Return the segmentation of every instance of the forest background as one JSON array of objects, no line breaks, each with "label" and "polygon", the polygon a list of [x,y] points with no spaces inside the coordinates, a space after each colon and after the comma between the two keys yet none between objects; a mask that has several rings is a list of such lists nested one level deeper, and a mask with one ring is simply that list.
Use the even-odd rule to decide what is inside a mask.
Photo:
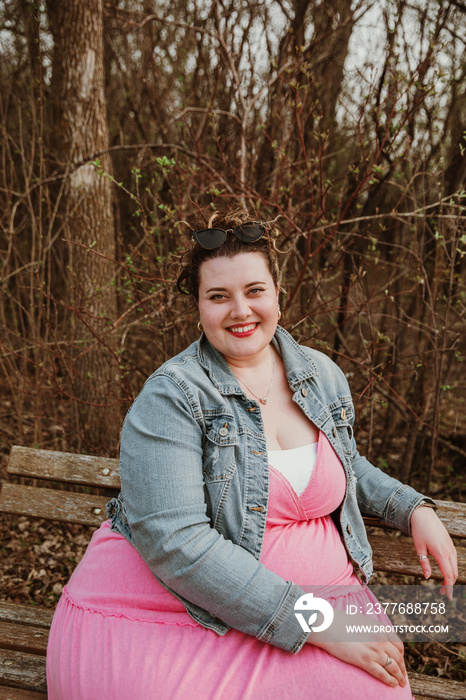
[{"label": "forest background", "polygon": [[[0,373],[0,451],[3,469],[12,444],[116,456],[122,418],[148,375],[198,336],[195,317],[177,292],[168,262],[190,242],[190,217],[226,206],[245,206],[260,220],[277,219],[285,269],[282,324],[297,340],[330,354],[346,372],[355,396],[359,449],[388,472],[437,498],[465,499],[466,434],[463,418],[466,409],[465,342],[466,4],[460,0],[239,0],[0,1]],[[6,563],[2,583],[6,599],[53,604],[87,542],[87,532],[9,518],[2,553]],[[461,651],[453,647],[441,658],[434,647],[411,652],[418,669],[466,679]]]}]

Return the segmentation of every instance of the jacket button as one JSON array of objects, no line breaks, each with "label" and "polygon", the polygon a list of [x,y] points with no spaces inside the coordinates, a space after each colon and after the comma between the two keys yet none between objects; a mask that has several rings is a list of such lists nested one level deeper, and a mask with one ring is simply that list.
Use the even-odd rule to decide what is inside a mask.
[{"label": "jacket button", "polygon": [[307,396],[307,390],[304,386],[301,390],[301,394],[304,398],[305,397]]},{"label": "jacket button", "polygon": [[341,413],[341,420],[345,420],[346,418],[346,412],[345,408],[342,408]]},{"label": "jacket button", "polygon": [[225,437],[227,436],[229,431],[228,430],[226,427],[223,427],[219,429],[219,435],[223,437]]},{"label": "jacket button", "polygon": [[352,528],[350,524],[348,524],[346,529],[348,534],[351,535],[352,533]]},{"label": "jacket button", "polygon": [[337,430],[334,426],[332,433],[333,431],[333,436],[336,438],[338,434]]}]

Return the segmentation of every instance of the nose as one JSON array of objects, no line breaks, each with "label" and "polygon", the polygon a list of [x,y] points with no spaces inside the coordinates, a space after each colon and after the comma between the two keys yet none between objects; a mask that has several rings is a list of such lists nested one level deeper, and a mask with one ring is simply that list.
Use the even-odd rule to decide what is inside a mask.
[{"label": "nose", "polygon": [[232,300],[232,307],[230,313],[231,317],[235,319],[244,319],[248,317],[251,312],[247,299],[242,295],[240,296],[235,296]]}]

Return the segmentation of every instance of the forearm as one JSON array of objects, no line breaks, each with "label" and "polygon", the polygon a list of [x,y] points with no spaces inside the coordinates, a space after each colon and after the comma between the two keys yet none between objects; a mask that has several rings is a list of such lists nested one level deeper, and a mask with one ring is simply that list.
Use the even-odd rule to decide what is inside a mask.
[{"label": "forearm", "polygon": [[299,587],[286,581],[268,569],[243,548],[226,539],[207,523],[194,524],[188,512],[176,531],[170,532],[166,526],[166,513],[162,512],[139,521],[131,521],[135,546],[150,568],[170,589],[211,614],[231,627],[291,651],[299,642],[302,635],[293,613],[294,602],[304,593]]},{"label": "forearm", "polygon": [[411,534],[411,515],[426,497],[411,487],[386,474],[372,464],[355,449],[353,461],[353,468],[357,480],[356,491],[358,503],[362,513],[366,515],[371,515],[381,518],[385,523],[402,531],[406,534]]}]

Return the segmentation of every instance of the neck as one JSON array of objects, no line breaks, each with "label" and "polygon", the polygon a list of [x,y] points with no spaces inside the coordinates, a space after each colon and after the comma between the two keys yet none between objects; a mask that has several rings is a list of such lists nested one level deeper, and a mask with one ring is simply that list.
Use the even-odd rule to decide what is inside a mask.
[{"label": "neck", "polygon": [[[262,362],[260,368],[257,363],[255,366],[249,366],[247,374],[244,370],[237,371],[239,367],[231,368],[239,382],[243,385],[248,394],[265,406],[269,400],[275,373],[276,360],[271,347],[269,346],[272,363],[271,373],[269,369],[270,365],[267,361],[267,368],[264,362]],[[265,376],[270,375],[267,387],[264,387]],[[254,386],[249,384],[254,378]],[[247,378],[248,383],[245,382]]]},{"label": "neck", "polygon": [[274,351],[271,345],[269,345],[257,355],[245,358],[231,358],[224,356],[224,358],[233,372],[236,374],[241,373],[242,370],[246,371],[251,370],[263,372],[264,371],[270,370],[274,353]]}]

